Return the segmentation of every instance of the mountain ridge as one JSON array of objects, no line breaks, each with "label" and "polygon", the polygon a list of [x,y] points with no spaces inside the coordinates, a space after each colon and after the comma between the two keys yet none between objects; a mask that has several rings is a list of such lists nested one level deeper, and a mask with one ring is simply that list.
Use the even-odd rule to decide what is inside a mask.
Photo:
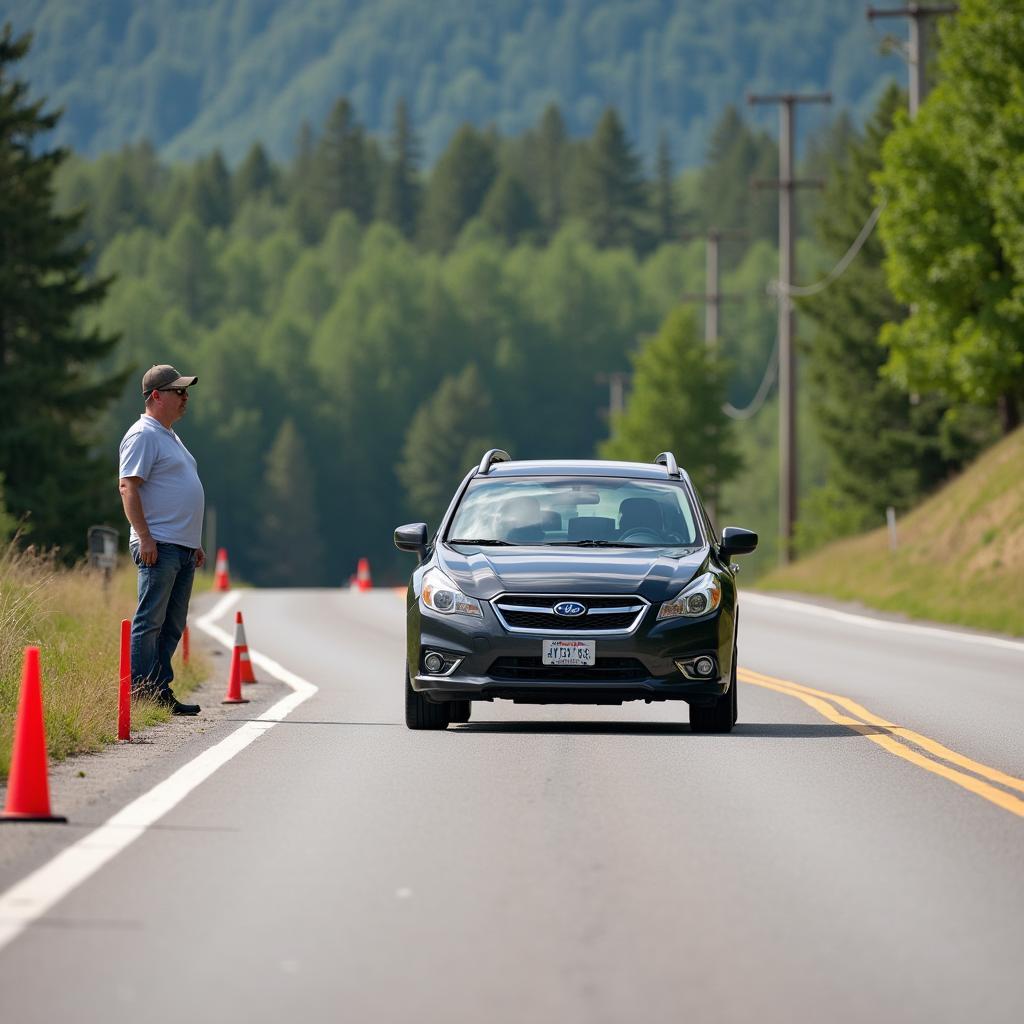
[{"label": "mountain ridge", "polygon": [[[55,139],[91,156],[146,137],[169,159],[190,158],[219,147],[234,162],[259,138],[277,158],[291,154],[302,120],[319,126],[336,97],[347,94],[370,133],[386,134],[398,98],[408,99],[427,162],[435,158],[464,120],[514,135],[535,124],[547,102],[560,103],[571,135],[589,134],[605,106],[616,105],[645,159],[652,162],[660,131],[668,132],[679,164],[690,167],[703,161],[710,129],[730,102],[742,107],[748,90],[832,90],[836,109],[849,108],[858,121],[867,114],[887,80],[904,74],[900,60],[879,55],[879,35],[864,18],[862,4],[794,0],[782,10],[771,0],[714,0],[704,3],[663,0],[553,0],[500,0],[483,8],[457,0],[436,0],[429,7],[410,0],[240,0],[191,0],[166,8],[118,0],[26,0],[11,19],[17,32],[32,31],[35,43],[21,70],[34,92],[66,110]],[[774,111],[751,113],[774,129]],[[801,118],[807,126],[823,112]]]}]

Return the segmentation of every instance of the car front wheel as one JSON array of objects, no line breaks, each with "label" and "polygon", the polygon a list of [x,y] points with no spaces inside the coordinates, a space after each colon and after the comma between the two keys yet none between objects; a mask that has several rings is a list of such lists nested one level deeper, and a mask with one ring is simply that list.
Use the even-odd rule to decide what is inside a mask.
[{"label": "car front wheel", "polygon": [[730,733],[737,720],[738,710],[737,677],[736,666],[738,653],[734,652],[729,690],[709,706],[690,706],[690,720],[691,730],[695,733]]},{"label": "car front wheel", "polygon": [[453,724],[462,724],[470,721],[472,706],[472,702],[467,700],[461,701],[454,701],[449,704],[449,721]]},{"label": "car front wheel", "polygon": [[433,703],[423,694],[419,693],[412,688],[409,676],[408,666],[406,666],[405,679],[405,716],[407,728],[414,730],[446,730],[450,720],[448,703]]}]

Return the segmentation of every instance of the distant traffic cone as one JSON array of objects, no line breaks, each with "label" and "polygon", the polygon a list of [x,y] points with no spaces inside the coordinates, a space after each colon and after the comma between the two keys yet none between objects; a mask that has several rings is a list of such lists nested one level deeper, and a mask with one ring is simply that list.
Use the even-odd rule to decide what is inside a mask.
[{"label": "distant traffic cone", "polygon": [[372,587],[372,583],[368,558],[363,557],[358,560],[356,579],[356,586],[359,591],[369,591]]},{"label": "distant traffic cone", "polygon": [[8,789],[5,809],[0,818],[0,822],[66,822],[67,818],[51,815],[47,771],[47,755],[44,724],[38,647],[25,647],[23,674],[16,722]]},{"label": "distant traffic cone", "polygon": [[234,645],[239,651],[241,684],[253,684],[257,682],[254,672],[245,634],[242,612],[237,610],[234,641]]},{"label": "distant traffic cone", "polygon": [[241,696],[240,649],[236,642],[233,649],[227,691],[222,703],[227,704],[233,704],[248,703],[249,701]]},{"label": "distant traffic cone", "polygon": [[219,548],[217,554],[214,583],[214,590],[221,591],[228,591],[230,587],[228,568],[228,560],[226,548]]},{"label": "distant traffic cone", "polygon": [[129,741],[131,737],[131,667],[130,650],[131,620],[125,619],[121,621],[120,648],[119,679],[118,737],[118,741]]}]

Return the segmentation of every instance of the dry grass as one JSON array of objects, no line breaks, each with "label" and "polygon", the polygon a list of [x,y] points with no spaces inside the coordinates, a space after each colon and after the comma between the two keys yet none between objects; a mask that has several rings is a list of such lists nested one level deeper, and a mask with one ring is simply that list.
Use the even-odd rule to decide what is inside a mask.
[{"label": "dry grass", "polygon": [[[50,756],[59,760],[75,752],[94,751],[116,739],[120,621],[134,614],[136,573],[130,564],[117,571],[106,590],[102,573],[83,567],[65,569],[45,555],[21,551],[12,545],[0,551],[0,778],[8,774],[15,716],[20,689],[24,646],[40,646],[46,737]],[[176,666],[175,690],[179,697],[193,689],[206,675],[210,666],[195,652],[188,667]],[[133,732],[168,718],[168,712],[147,700],[133,702],[132,716]]]},{"label": "dry grass", "polygon": [[898,525],[899,547],[891,552],[886,529],[832,544],[811,556],[758,580],[759,588],[799,591],[856,601],[883,610],[898,611],[917,617],[1024,636],[1024,427],[991,448],[963,474],[908,514]]}]

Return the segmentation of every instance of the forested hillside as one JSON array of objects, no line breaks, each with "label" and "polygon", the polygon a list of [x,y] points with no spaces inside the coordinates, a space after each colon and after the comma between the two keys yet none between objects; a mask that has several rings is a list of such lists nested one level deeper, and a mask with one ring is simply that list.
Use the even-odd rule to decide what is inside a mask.
[{"label": "forested hillside", "polygon": [[[515,135],[462,123],[431,162],[407,102],[396,99],[385,132],[372,132],[352,98],[335,93],[322,120],[303,126],[295,155],[277,160],[255,139],[234,166],[216,149],[191,161],[169,161],[146,141],[92,159],[46,148],[59,119],[20,77],[28,42],[0,31],[0,190],[6,246],[0,267],[5,329],[0,335],[0,535],[24,516],[25,539],[76,558],[89,522],[123,522],[113,485],[116,442],[141,406],[137,380],[151,363],[170,361],[201,379],[180,432],[199,459],[222,541],[245,576],[258,583],[342,583],[360,556],[371,555],[378,579],[398,580],[407,566],[391,545],[391,529],[402,517],[435,525],[454,484],[484,448],[496,443],[520,457],[606,453],[645,460],[673,448],[725,522],[754,527],[764,539],[747,572],[773,561],[777,528],[775,361],[776,196],[750,182],[777,177],[776,140],[730,105],[712,129],[703,166],[679,171],[674,133],[660,135],[656,162],[646,165],[621,114],[609,106],[579,135],[554,103]],[[801,353],[799,551],[881,522],[890,504],[902,513],[1019,420],[1024,398],[1024,356],[1018,326],[1024,277],[1019,166],[1024,27],[1013,0],[967,0],[943,28],[939,84],[915,121],[908,121],[899,89],[885,89],[862,129],[839,110],[810,131],[796,173],[828,184],[799,194],[799,282],[842,269],[797,299]],[[722,249],[720,336],[709,347],[702,336],[706,229],[742,228]],[[608,416],[616,381],[631,381],[621,417]]]},{"label": "forested hillside", "polygon": [[679,163],[690,167],[703,161],[711,129],[730,103],[741,103],[748,90],[825,89],[860,122],[871,110],[888,76],[903,76],[899,58],[879,56],[881,32],[867,24],[861,0],[685,0],[497,0],[476,4],[453,0],[194,0],[170,4],[116,2],[109,0],[24,0],[1,15],[36,37],[23,71],[37,91],[65,110],[56,140],[91,155],[146,138],[170,158],[195,157],[219,147],[232,163],[259,137],[275,157],[292,156],[301,122],[321,123],[336,96],[347,95],[372,133],[385,132],[397,99],[406,99],[430,164],[464,121],[507,134],[521,134],[553,100],[563,111],[570,135],[589,134],[606,105],[616,106],[645,160],[653,162],[660,131],[669,131]]}]

